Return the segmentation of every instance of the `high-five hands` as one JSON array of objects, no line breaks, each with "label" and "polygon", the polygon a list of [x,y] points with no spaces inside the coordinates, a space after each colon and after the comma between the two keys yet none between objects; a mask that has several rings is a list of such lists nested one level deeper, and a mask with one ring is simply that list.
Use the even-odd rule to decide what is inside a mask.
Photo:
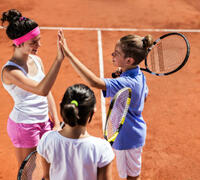
[{"label": "high-five hands", "polygon": [[68,47],[67,44],[66,40],[64,36],[63,30],[61,30],[63,29],[59,30],[58,34],[59,38],[59,45],[60,45],[62,49],[62,53],[63,52],[65,56],[70,57],[71,53],[71,52]]},{"label": "high-five hands", "polygon": [[61,37],[60,32],[61,30],[58,31],[57,45],[57,50],[58,48],[57,53],[57,59],[62,60],[64,59],[64,53],[62,47],[61,41]]}]

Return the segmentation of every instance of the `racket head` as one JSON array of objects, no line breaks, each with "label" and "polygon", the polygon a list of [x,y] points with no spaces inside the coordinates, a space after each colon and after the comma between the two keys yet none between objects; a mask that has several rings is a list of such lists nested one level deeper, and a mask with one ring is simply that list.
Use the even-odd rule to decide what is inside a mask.
[{"label": "racket head", "polygon": [[17,180],[26,180],[43,179],[43,171],[41,158],[38,154],[36,150],[32,152],[24,159],[24,160],[21,165],[19,171],[18,170]]},{"label": "racket head", "polygon": [[145,65],[146,69],[142,68],[141,69],[154,75],[160,76],[169,75],[178,71],[185,65],[188,60],[190,53],[190,46],[189,42],[186,37],[182,34],[181,33],[173,32],[174,33],[169,33],[162,36],[153,43],[153,45],[147,50],[149,51],[147,56],[145,59]]},{"label": "racket head", "polygon": [[[43,164],[44,162],[41,157],[37,152],[37,150],[36,150],[32,152],[31,152],[24,160],[21,165],[18,172],[17,179],[18,180],[33,180],[37,179],[40,180],[44,180],[43,175],[44,175],[43,168]],[[60,122],[60,127],[62,130],[65,126],[65,124],[64,122]]]},{"label": "racket head", "polygon": [[106,121],[104,127],[104,137],[107,141],[111,143],[111,145],[113,144],[119,133],[123,125],[130,105],[131,99],[131,92],[132,92],[131,88],[126,87],[118,91],[111,101],[108,112],[107,113]]}]

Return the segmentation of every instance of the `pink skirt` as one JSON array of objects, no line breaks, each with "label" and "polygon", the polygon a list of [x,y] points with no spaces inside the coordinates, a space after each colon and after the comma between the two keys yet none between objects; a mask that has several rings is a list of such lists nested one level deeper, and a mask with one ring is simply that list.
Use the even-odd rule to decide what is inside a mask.
[{"label": "pink skirt", "polygon": [[37,146],[39,141],[44,133],[51,130],[52,128],[52,123],[50,120],[42,123],[29,124],[21,123],[17,123],[12,120],[9,117],[7,124],[7,131],[10,138],[13,144],[16,148],[33,148]]}]

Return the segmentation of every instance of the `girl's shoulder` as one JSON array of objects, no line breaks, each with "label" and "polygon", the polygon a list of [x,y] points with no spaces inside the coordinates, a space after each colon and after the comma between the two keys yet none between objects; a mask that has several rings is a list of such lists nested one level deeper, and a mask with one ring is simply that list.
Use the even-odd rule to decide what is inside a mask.
[{"label": "girl's shoulder", "polygon": [[46,132],[42,135],[42,139],[46,139],[50,137],[51,135],[51,137],[54,136],[55,132],[51,130],[52,131],[48,131]]},{"label": "girl's shoulder", "polygon": [[90,136],[89,141],[90,142],[95,145],[98,146],[103,147],[107,146],[110,146],[109,142],[102,138],[93,136]]},{"label": "girl's shoulder", "polygon": [[5,70],[11,71],[10,70],[18,69],[21,70],[26,76],[27,72],[23,69],[24,68],[19,65],[9,60],[3,65],[2,70],[2,72]]}]

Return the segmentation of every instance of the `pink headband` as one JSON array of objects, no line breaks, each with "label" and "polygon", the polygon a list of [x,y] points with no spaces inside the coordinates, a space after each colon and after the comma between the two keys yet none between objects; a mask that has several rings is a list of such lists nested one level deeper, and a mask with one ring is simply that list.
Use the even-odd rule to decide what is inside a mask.
[{"label": "pink headband", "polygon": [[40,34],[40,30],[38,26],[37,27],[33,29],[33,30],[22,36],[18,38],[13,40],[13,43],[18,46],[19,45],[26,41],[27,41],[35,37]]}]

